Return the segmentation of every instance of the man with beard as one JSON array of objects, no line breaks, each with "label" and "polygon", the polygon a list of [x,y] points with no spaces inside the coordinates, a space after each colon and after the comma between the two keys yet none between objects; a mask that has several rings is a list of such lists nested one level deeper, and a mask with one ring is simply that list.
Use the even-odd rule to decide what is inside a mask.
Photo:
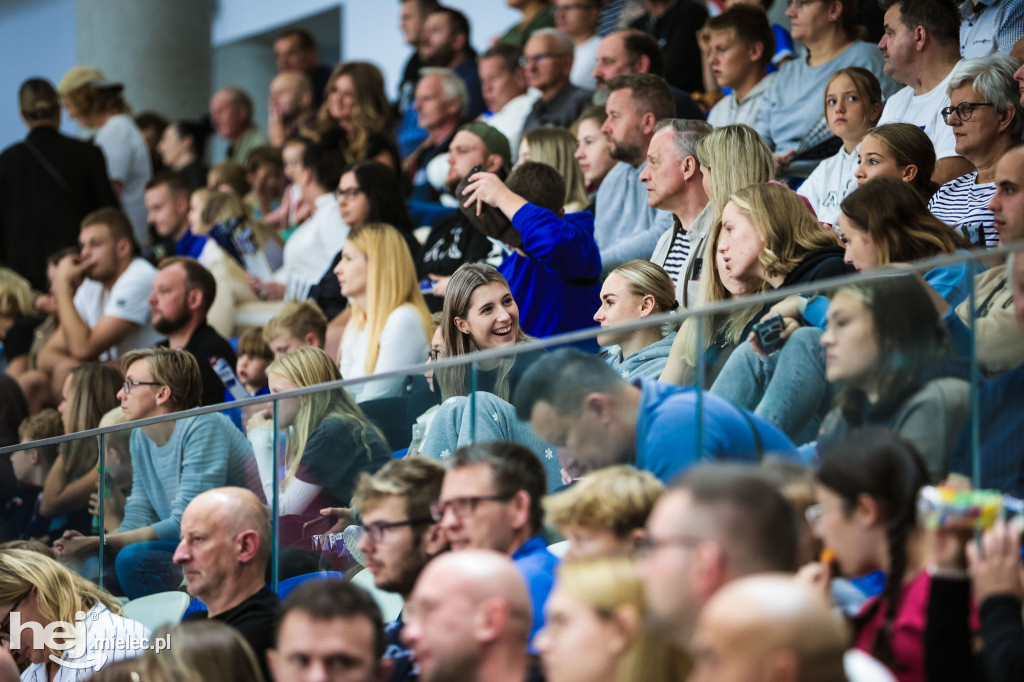
[{"label": "man with beard", "polygon": [[195,357],[199,365],[202,384],[201,405],[219,404],[224,398],[224,385],[212,367],[211,361],[225,360],[232,369],[236,364],[236,356],[229,343],[207,324],[207,314],[216,294],[216,283],[212,274],[196,260],[184,257],[173,257],[163,260],[153,282],[153,290],[148,299],[154,329],[168,338],[155,345],[185,350]]},{"label": "man with beard", "polygon": [[[482,261],[493,248],[487,237],[473,226],[461,212],[457,211],[442,220],[432,229],[416,262],[418,277],[422,280],[430,279],[433,283],[432,296],[425,296],[429,308],[434,312],[442,310],[447,281],[462,263]],[[449,169],[447,180],[450,191],[454,193],[462,179],[475,167],[480,166],[487,172],[496,174],[503,179],[511,164],[511,156],[508,140],[494,128],[482,122],[464,124],[454,136],[449,147]]]},{"label": "man with beard", "polygon": [[171,255],[197,257],[207,242],[205,237],[197,237],[191,233],[188,216],[191,190],[187,176],[175,171],[163,171],[153,176],[145,185],[144,201],[147,211],[147,220],[156,232],[156,243],[152,252],[157,261],[164,256]]},{"label": "man with beard", "polygon": [[39,371],[50,378],[54,396],[59,396],[69,370],[84,362],[115,360],[130,350],[150,345],[160,338],[150,324],[149,308],[145,301],[157,271],[150,263],[139,257],[131,225],[124,213],[117,208],[102,208],[84,217],[79,236],[80,254],[65,257],[58,263],[53,282],[59,328],[41,352],[38,361]]},{"label": "man with beard", "polygon": [[310,78],[304,73],[291,71],[279,74],[271,82],[269,91],[268,122],[268,136],[272,145],[280,149],[289,138],[299,135],[303,128],[314,123],[317,111],[314,105],[313,91]]},{"label": "man with beard", "polygon": [[473,120],[486,110],[478,72],[476,54],[470,43],[470,28],[468,20],[462,12],[448,7],[438,6],[427,13],[420,36],[419,53],[423,66],[452,69],[465,84],[468,96],[464,120]]},{"label": "man with beard", "polygon": [[661,235],[674,226],[672,212],[657,210],[649,205],[647,188],[639,179],[646,166],[645,160],[658,120],[672,118],[675,108],[667,85],[661,77],[648,74],[631,74],[615,77],[608,81],[609,96],[606,105],[607,116],[601,130],[609,139],[611,157],[618,161],[601,184],[596,196],[595,237],[600,250],[605,273],[625,262],[636,259],[650,259]]},{"label": "man with beard", "polygon": [[[357,547],[366,557],[366,568],[373,574],[376,587],[384,591],[397,593],[407,602],[418,577],[429,561],[447,549],[447,538],[439,523],[433,521],[429,506],[438,499],[445,474],[445,468],[433,458],[414,456],[391,462],[373,475],[363,474],[352,497],[352,507],[359,512],[362,533]],[[417,679],[410,651],[401,640],[404,619],[400,613],[396,620],[386,625],[387,648],[384,655],[393,664],[389,678],[391,682]]]}]

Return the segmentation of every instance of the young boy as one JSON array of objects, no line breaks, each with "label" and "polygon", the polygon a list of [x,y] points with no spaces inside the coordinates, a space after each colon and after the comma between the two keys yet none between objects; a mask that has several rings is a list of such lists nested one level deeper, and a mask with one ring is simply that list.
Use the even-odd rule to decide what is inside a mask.
[{"label": "young boy", "polygon": [[269,393],[267,381],[266,368],[275,356],[264,339],[262,327],[256,327],[249,329],[240,336],[238,344],[237,355],[236,374],[246,391],[252,396],[265,395]]},{"label": "young boy", "polygon": [[269,347],[275,359],[299,347],[308,345],[324,348],[328,320],[319,307],[308,301],[297,301],[283,306],[280,312],[267,323],[263,330],[263,339]]},{"label": "young boy", "polygon": [[[8,517],[17,530],[10,534],[18,539],[29,539],[45,537],[57,538],[61,533],[51,534],[52,520],[39,514],[39,505],[45,480],[58,454],[58,445],[49,445],[17,451],[10,456],[15,478],[26,487],[26,494],[22,497],[20,510],[9,510],[13,513]],[[20,442],[24,443],[64,435],[62,419],[57,410],[49,408],[23,420],[19,427]]]},{"label": "young boy", "polygon": [[731,92],[714,106],[708,116],[708,122],[717,127],[733,124],[753,125],[759,114],[763,98],[775,76],[767,74],[774,52],[775,40],[767,15],[760,7],[744,4],[735,4],[720,15],[710,18],[705,27],[709,37],[709,65],[716,82],[723,88],[730,88]]},{"label": "young boy", "polygon": [[253,149],[247,160],[247,179],[252,189],[245,199],[246,203],[251,207],[255,218],[261,220],[280,206],[285,188],[286,180],[281,152],[272,146],[267,145]]}]

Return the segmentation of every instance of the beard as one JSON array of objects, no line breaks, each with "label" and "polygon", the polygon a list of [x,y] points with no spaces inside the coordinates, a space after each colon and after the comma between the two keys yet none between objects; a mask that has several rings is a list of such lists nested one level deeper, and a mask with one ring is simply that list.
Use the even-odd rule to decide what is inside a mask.
[{"label": "beard", "polygon": [[620,142],[611,141],[611,147],[609,151],[609,155],[613,160],[626,162],[636,167],[643,158],[644,154],[639,145]]},{"label": "beard", "polygon": [[433,67],[448,67],[454,58],[455,52],[451,47],[446,45],[438,48],[431,56],[421,55],[421,59],[424,66]]},{"label": "beard", "polygon": [[190,316],[187,310],[182,309],[174,317],[162,316],[157,319],[153,320],[153,328],[159,333],[167,335],[177,332],[186,326],[189,321]]}]

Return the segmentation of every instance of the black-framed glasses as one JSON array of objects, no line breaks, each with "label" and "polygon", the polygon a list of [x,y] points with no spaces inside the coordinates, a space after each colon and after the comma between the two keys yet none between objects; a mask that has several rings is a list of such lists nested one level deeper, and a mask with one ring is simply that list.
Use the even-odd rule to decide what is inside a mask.
[{"label": "black-framed glasses", "polygon": [[512,499],[516,493],[501,494],[461,497],[435,501],[430,506],[431,517],[436,522],[440,522],[450,509],[457,519],[461,519],[468,515],[473,514],[480,503],[489,501],[506,502]]},{"label": "black-framed glasses", "polygon": [[994,106],[994,104],[986,102],[962,102],[955,107],[951,106],[943,108],[941,112],[944,122],[948,125],[950,115],[955,112],[961,121],[969,121],[973,114],[974,108],[989,106]]},{"label": "black-framed glasses", "polygon": [[165,385],[159,382],[149,381],[130,381],[126,380],[123,384],[123,388],[126,395],[129,395],[132,387],[145,385],[148,386],[160,386]]},{"label": "black-framed glasses", "polygon": [[428,359],[430,362],[434,362],[438,361],[442,354],[442,350],[440,349],[431,348],[428,352]]},{"label": "black-framed glasses", "polygon": [[0,624],[0,636],[9,637],[10,633],[10,621],[13,613],[19,610],[20,605],[27,599],[27,595],[17,601],[12,607],[6,616]]},{"label": "black-framed glasses", "polygon": [[531,64],[537,63],[538,64],[545,59],[552,59],[566,56],[568,53],[542,53],[534,55],[524,55],[519,58],[519,66],[525,68]]},{"label": "black-framed glasses", "polygon": [[356,526],[360,534],[368,536],[371,541],[375,544],[381,543],[387,531],[394,528],[429,524],[434,522],[434,518],[424,517],[423,518],[409,519],[401,521],[385,522],[377,522],[365,525],[360,525]]},{"label": "black-framed glasses", "polygon": [[364,191],[358,187],[353,187],[346,189],[336,188],[333,193],[335,201],[340,201],[343,199],[346,201],[350,201]]},{"label": "black-framed glasses", "polygon": [[667,547],[675,546],[687,548],[695,547],[705,540],[705,538],[696,536],[686,535],[679,535],[661,538],[657,538],[649,536],[639,537],[636,542],[636,551],[639,556],[648,556],[658,550]]}]

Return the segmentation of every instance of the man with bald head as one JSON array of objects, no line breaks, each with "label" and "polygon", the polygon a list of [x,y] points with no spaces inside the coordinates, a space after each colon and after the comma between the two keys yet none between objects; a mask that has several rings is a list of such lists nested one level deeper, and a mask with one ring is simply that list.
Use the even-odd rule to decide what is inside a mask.
[{"label": "man with bald head", "polygon": [[271,523],[266,509],[254,493],[241,487],[225,487],[209,490],[194,497],[184,511],[181,521],[181,540],[172,559],[183,568],[189,593],[203,602],[208,610],[194,613],[186,620],[210,618],[220,620],[237,629],[251,646],[264,669],[264,678],[269,679],[264,652],[273,645],[275,615],[281,600],[263,582],[271,551]]},{"label": "man with bald head", "polygon": [[467,682],[522,682],[528,675],[527,641],[531,622],[531,607],[526,585],[510,559],[496,552],[470,549],[441,555],[429,563],[420,575],[404,612],[406,622],[402,636],[413,651],[423,682],[439,682],[443,680],[461,680]]},{"label": "man with bald head", "polygon": [[281,148],[286,140],[299,134],[302,128],[313,123],[316,116],[312,85],[309,76],[299,71],[282,72],[271,81],[269,92],[268,115],[268,136],[272,145]]},{"label": "man with bald head", "polygon": [[760,682],[765,679],[783,682],[839,682],[845,680],[844,655],[849,636],[843,624],[833,615],[825,601],[807,586],[784,574],[763,574],[737,580],[724,587],[710,600],[701,613],[693,640],[692,651],[696,659],[690,682]]}]

